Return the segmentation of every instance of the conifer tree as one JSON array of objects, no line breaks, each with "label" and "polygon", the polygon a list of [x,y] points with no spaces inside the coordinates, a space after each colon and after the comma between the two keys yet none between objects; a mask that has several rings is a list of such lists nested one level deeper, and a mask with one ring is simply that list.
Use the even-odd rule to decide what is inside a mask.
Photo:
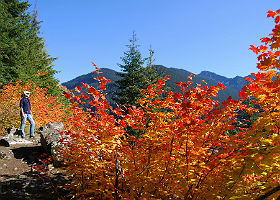
[{"label": "conifer tree", "polygon": [[49,93],[56,94],[58,93],[58,89],[57,85],[58,81],[53,75],[58,72],[53,69],[53,62],[55,58],[50,57],[45,48],[45,44],[43,39],[40,35],[40,27],[36,17],[36,12],[32,15],[28,10],[30,6],[27,1],[13,0],[0,0],[0,81],[2,85],[5,85],[12,81],[22,80],[23,82],[30,81],[34,82],[38,87],[49,87]]},{"label": "conifer tree", "polygon": [[144,71],[145,79],[146,79],[143,85],[145,90],[149,85],[151,85],[156,84],[159,79],[163,79],[164,75],[164,71],[159,71],[157,67],[153,65],[154,59],[154,51],[151,46],[149,49],[149,56],[147,59],[146,57],[147,65]]},{"label": "conifer tree", "polygon": [[[149,58],[143,58],[139,50],[139,45],[136,44],[137,40],[135,32],[134,31],[132,37],[129,41],[131,44],[127,45],[128,49],[121,58],[123,64],[119,64],[120,68],[121,68],[122,72],[116,74],[122,78],[115,82],[119,91],[115,92],[116,98],[114,99],[118,104],[123,105],[127,104],[134,105],[138,105],[138,99],[142,97],[141,91],[146,88],[151,84],[158,80],[159,77],[154,69],[152,65],[154,51],[151,49],[149,50],[150,54]],[[148,62],[147,67],[143,67],[147,61]]]}]

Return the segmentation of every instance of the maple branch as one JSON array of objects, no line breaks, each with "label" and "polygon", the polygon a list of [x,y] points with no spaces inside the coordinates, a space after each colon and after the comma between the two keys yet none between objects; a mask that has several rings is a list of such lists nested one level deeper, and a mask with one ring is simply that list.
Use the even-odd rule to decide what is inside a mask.
[{"label": "maple branch", "polygon": [[189,165],[188,156],[189,158],[188,151],[188,142],[189,136],[188,138],[189,134],[187,133],[186,150],[185,148],[186,152],[186,156],[187,170],[187,183],[189,183]]},{"label": "maple branch", "polygon": [[[245,169],[245,164],[243,164],[243,166],[238,176],[240,178]],[[232,190],[234,186],[239,182],[235,181],[230,188],[230,190]],[[230,195],[228,194],[223,198],[225,198]]]},{"label": "maple branch", "polygon": [[150,169],[149,171],[150,167],[151,155],[151,150],[149,150],[148,164],[147,167],[147,172],[146,176],[148,176]]},{"label": "maple branch", "polygon": [[[199,186],[199,184],[203,184],[202,183],[206,178],[215,168],[221,164],[221,162],[219,162],[214,166],[213,167],[213,168],[209,170],[206,174],[203,173],[202,175],[204,175],[204,177],[202,176],[203,178],[199,181],[201,182],[197,184],[196,187],[197,189]],[[232,155],[230,155],[226,157],[224,158],[226,159],[228,158]],[[205,173],[205,170],[204,171]]]},{"label": "maple branch", "polygon": [[[200,184],[200,182],[201,184],[204,179],[202,180],[204,173],[205,175],[205,170],[203,170],[203,172],[200,176],[200,178],[196,186],[196,188],[198,188]],[[213,155],[216,148],[217,147],[213,148],[211,155],[209,156],[207,161],[203,161],[207,164],[210,160],[210,157]]]},{"label": "maple branch", "polygon": [[[169,153],[169,158],[166,164],[166,167],[164,172],[161,178],[157,184],[158,186],[162,181],[163,180],[168,168],[169,162],[170,164],[170,159],[172,154],[173,148],[174,136],[173,134],[170,145],[171,147]],[[156,185],[154,192],[152,193],[155,194],[158,188],[157,187]]]},{"label": "maple branch", "polygon": [[115,168],[116,172],[115,177],[115,198],[116,200],[120,199],[118,193],[118,187],[119,189],[118,184],[119,184],[118,180],[119,176],[118,174],[122,172],[119,170],[118,162],[117,164],[118,160],[117,162],[117,156],[116,151],[114,157],[115,159]]},{"label": "maple branch", "polygon": [[271,120],[275,123],[276,128],[277,126],[278,132],[279,134],[279,131],[280,127],[278,126],[276,121],[275,120]]},{"label": "maple branch", "polygon": [[[275,193],[279,191],[280,190],[280,186],[278,186],[274,188],[262,195],[259,197],[255,199],[257,200],[263,200]],[[276,198],[279,199],[279,198],[280,197]]]},{"label": "maple branch", "polygon": [[134,152],[134,144],[130,145],[131,147],[131,149],[133,157],[133,163],[136,171],[136,164]]},{"label": "maple branch", "polygon": [[189,200],[193,199],[193,195],[188,193],[190,192],[189,191],[192,189],[193,185],[191,185],[188,190],[184,198],[184,200]]}]

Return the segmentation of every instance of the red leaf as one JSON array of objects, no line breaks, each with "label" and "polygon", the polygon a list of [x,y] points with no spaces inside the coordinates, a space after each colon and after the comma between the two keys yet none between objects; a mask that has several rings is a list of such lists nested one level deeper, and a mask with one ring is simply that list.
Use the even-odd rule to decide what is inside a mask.
[{"label": "red leaf", "polygon": [[280,51],[276,51],[274,54],[274,56],[279,57],[280,55]]},{"label": "red leaf", "polygon": [[178,126],[180,128],[184,127],[184,123],[182,122],[180,122]]},{"label": "red leaf", "polygon": [[95,73],[98,74],[103,73],[98,71],[94,71],[91,73]]},{"label": "red leaf", "polygon": [[81,83],[81,84],[83,88],[87,88],[88,85],[84,83]]},{"label": "red leaf", "polygon": [[68,99],[72,98],[71,97],[71,95],[66,92],[64,92],[64,96]]},{"label": "red leaf", "polygon": [[259,51],[258,48],[257,49],[254,45],[250,45],[250,48],[248,48],[254,52],[254,53],[258,54]]},{"label": "red leaf", "polygon": [[277,16],[275,19],[275,23],[279,23],[280,21],[280,16]]},{"label": "red leaf", "polygon": [[261,42],[266,44],[267,45],[269,43],[271,43],[271,39],[266,37],[262,38],[261,37]]},{"label": "red leaf", "polygon": [[253,80],[249,77],[245,77],[244,79],[250,82]]},{"label": "red leaf", "polygon": [[248,85],[247,88],[248,86],[249,90],[253,92],[257,90],[258,89],[256,85]]},{"label": "red leaf", "polygon": [[84,98],[85,100],[90,99],[88,95],[85,95]]},{"label": "red leaf", "polygon": [[242,99],[246,99],[245,92],[246,91],[239,91],[239,97]]},{"label": "red leaf", "polygon": [[126,125],[123,121],[119,121],[119,124],[124,127],[126,127]]},{"label": "red leaf", "polygon": [[274,18],[277,14],[273,11],[270,10],[266,13],[268,13],[267,17],[271,17]]},{"label": "red leaf", "polygon": [[75,87],[75,91],[79,93],[81,91],[81,87],[80,86],[76,86],[78,87]]},{"label": "red leaf", "polygon": [[263,60],[267,57],[268,54],[266,53],[264,53],[262,54],[257,57],[258,59],[258,61]]},{"label": "red leaf", "polygon": [[96,68],[96,65],[93,61],[92,63]]},{"label": "red leaf", "polygon": [[182,95],[183,94],[178,93],[174,93],[173,96],[174,99],[180,99]]},{"label": "red leaf", "polygon": [[103,80],[100,85],[100,89],[102,90],[106,89],[106,84],[107,82]]},{"label": "red leaf", "polygon": [[262,52],[266,51],[268,48],[267,46],[261,45],[259,47],[259,51]]},{"label": "red leaf", "polygon": [[225,89],[227,87],[225,86],[221,83],[218,83],[217,87],[218,86],[222,88],[220,89]]},{"label": "red leaf", "polygon": [[90,93],[95,94],[96,93],[96,89],[94,87],[90,87],[88,90],[88,93],[92,94]]},{"label": "red leaf", "polygon": [[105,79],[105,77],[104,76],[100,76],[95,80],[100,81],[101,81]]}]

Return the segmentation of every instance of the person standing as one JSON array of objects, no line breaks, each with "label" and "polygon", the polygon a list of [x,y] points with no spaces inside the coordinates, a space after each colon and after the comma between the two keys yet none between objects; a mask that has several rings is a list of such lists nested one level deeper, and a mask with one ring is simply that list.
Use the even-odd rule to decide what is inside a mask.
[{"label": "person standing", "polygon": [[20,105],[21,123],[21,127],[20,127],[22,134],[23,139],[25,136],[24,128],[25,126],[26,120],[28,120],[30,124],[30,138],[34,137],[34,133],[35,123],[32,117],[31,106],[30,99],[29,101],[30,92],[28,91],[24,91],[23,96],[23,97],[20,101]]}]

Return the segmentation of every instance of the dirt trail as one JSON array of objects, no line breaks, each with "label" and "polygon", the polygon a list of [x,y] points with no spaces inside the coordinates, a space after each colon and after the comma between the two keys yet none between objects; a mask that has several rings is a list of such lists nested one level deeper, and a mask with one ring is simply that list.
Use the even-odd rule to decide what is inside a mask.
[{"label": "dirt trail", "polygon": [[52,181],[50,178],[45,178],[41,175],[34,169],[34,165],[42,165],[38,159],[45,153],[42,147],[39,142],[39,136],[29,139],[34,143],[29,145],[19,145],[10,147],[6,147],[0,146],[0,200],[42,200],[57,199],[57,195],[54,191],[55,186],[53,184],[56,182],[61,182],[62,176],[58,173],[52,177]]}]

